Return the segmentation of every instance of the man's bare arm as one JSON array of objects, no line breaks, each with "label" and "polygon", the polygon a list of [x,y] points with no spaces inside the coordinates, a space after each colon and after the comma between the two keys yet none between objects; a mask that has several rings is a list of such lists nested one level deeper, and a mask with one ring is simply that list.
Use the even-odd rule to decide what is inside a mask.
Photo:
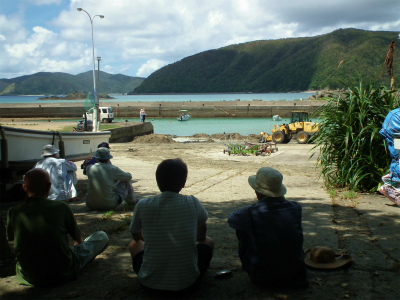
[{"label": "man's bare arm", "polygon": [[144,241],[144,238],[142,234],[142,231],[141,231],[137,233],[132,233],[132,238],[136,241],[140,240]]},{"label": "man's bare arm", "polygon": [[203,224],[198,226],[197,229],[197,237],[196,241],[201,242],[199,241],[204,241],[206,239],[206,235],[207,229],[206,223]]}]

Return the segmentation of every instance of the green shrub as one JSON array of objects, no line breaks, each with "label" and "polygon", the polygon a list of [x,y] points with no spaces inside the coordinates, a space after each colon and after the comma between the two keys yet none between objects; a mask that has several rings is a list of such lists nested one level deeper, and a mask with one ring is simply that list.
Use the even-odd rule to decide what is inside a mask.
[{"label": "green shrub", "polygon": [[317,163],[327,187],[336,187],[340,188],[347,187],[352,190],[359,191],[369,191],[376,190],[381,180],[381,176],[387,173],[391,160],[386,148],[385,143],[378,133],[387,114],[393,109],[399,107],[399,100],[394,91],[389,91],[385,86],[364,85],[361,79],[358,85],[348,85],[346,93],[326,98],[328,102],[317,110],[315,114],[319,115],[320,125],[319,135],[314,138],[313,155],[318,154]]}]

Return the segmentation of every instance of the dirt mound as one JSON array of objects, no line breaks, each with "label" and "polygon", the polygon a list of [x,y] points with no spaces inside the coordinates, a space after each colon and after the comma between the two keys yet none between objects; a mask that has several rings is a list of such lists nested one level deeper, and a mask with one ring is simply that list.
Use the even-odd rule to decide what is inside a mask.
[{"label": "dirt mound", "polygon": [[[244,136],[238,133],[215,134],[209,135],[203,133],[199,133],[189,137],[189,138],[200,139],[206,139],[206,143],[211,143],[216,140],[223,141],[235,140],[236,141],[258,141],[259,137],[257,135],[251,134],[247,136]],[[165,143],[173,143],[177,142],[173,140],[173,136],[161,134],[150,134],[147,135],[135,137],[132,143],[158,143],[156,144]]]},{"label": "dirt mound", "polygon": [[258,140],[259,138],[257,135],[253,134],[247,135],[249,136],[244,136],[238,133],[227,133],[225,134],[213,134],[212,133],[211,138],[219,140]]},{"label": "dirt mound", "polygon": [[194,134],[193,137],[198,138],[207,138],[210,136],[208,134],[200,133],[196,134]]},{"label": "dirt mound", "polygon": [[165,143],[175,143],[171,136],[169,136],[161,134],[150,134],[148,135],[147,135],[135,137],[132,143],[158,143],[156,144]]}]

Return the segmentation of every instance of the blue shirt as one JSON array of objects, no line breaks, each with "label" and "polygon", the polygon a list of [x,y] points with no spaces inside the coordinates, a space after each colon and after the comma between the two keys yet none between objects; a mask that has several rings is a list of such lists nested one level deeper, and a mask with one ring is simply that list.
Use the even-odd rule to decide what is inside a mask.
[{"label": "blue shirt", "polygon": [[304,287],[308,284],[304,260],[303,239],[303,234],[301,222],[302,216],[302,209],[299,203],[288,201],[282,198],[264,198],[251,206],[247,206],[239,210],[233,211],[228,217],[228,222],[231,227],[235,229],[239,243],[239,254],[242,264],[243,269],[246,270],[250,278],[255,283],[267,287],[293,288]]}]

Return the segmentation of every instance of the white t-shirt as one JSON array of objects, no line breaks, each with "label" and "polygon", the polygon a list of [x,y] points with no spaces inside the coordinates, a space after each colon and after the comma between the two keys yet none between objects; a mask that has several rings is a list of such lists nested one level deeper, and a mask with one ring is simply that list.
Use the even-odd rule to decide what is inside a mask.
[{"label": "white t-shirt", "polygon": [[49,196],[48,197],[49,200],[68,200],[72,198],[77,196],[76,190],[74,186],[77,182],[76,174],[75,173],[77,169],[76,165],[73,162],[63,159],[51,157],[47,157],[39,161],[33,168],[40,168],[46,170],[49,174],[51,183],[52,183]]},{"label": "white t-shirt", "polygon": [[131,233],[139,233],[141,230],[145,240],[143,263],[139,272],[138,277],[141,283],[147,287],[155,289],[176,291],[190,287],[197,279],[199,275],[197,263],[197,250],[196,245],[197,227],[206,223],[208,217],[208,213],[200,202],[196,197],[183,195],[172,192],[164,192],[154,197],[139,200],[135,208],[133,218],[130,227]]}]

